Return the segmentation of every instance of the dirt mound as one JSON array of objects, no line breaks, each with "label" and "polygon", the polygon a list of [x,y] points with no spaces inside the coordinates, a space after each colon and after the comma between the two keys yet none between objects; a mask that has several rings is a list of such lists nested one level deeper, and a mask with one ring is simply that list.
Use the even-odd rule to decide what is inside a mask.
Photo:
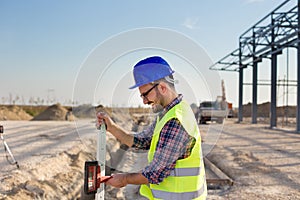
[{"label": "dirt mound", "polygon": [[95,118],[96,113],[95,108],[95,107],[91,105],[85,104],[86,105],[81,105],[73,108],[73,114],[78,118]]},{"label": "dirt mound", "polygon": [[[277,116],[280,117],[286,116],[291,117],[296,117],[296,106],[282,106],[276,108]],[[270,112],[271,104],[270,102],[264,102],[266,103],[258,104],[257,107],[257,116],[260,117],[265,117],[265,118],[270,116]],[[252,103],[248,103],[248,104],[243,105],[243,116],[246,117],[251,117],[252,109]]]},{"label": "dirt mound", "polygon": [[[258,104],[257,107],[257,116],[260,117],[269,117],[270,111],[270,102],[264,102],[266,103]],[[251,103],[247,103],[249,104],[243,105],[243,116],[247,117],[251,117],[252,108],[252,104]]]},{"label": "dirt mound", "polygon": [[96,113],[100,111],[105,112],[109,114],[112,114],[112,108],[104,107],[103,105],[93,106],[89,104],[83,104],[85,105],[76,106],[78,107],[73,107],[73,115],[77,117],[78,118],[95,118],[96,114]]},{"label": "dirt mound", "polygon": [[0,120],[28,120],[32,119],[32,116],[27,113],[21,108],[17,106],[13,105],[11,106],[0,106]]},{"label": "dirt mound", "polygon": [[55,120],[59,121],[63,120],[67,120],[71,121],[74,120],[74,117],[71,111],[69,110],[68,110],[59,104],[55,104],[51,106],[50,106],[44,111],[32,119],[33,120]]}]

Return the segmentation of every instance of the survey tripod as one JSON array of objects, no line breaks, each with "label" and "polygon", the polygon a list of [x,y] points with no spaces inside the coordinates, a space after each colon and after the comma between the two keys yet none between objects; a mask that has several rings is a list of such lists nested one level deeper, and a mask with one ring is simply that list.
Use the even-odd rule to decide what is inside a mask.
[{"label": "survey tripod", "polygon": [[4,135],[4,128],[1,124],[0,127],[0,137],[2,141],[4,148],[6,159],[7,160],[9,164],[14,165],[18,166],[16,167],[19,168],[19,164],[18,163],[15,159],[7,143],[4,138],[3,133]]}]

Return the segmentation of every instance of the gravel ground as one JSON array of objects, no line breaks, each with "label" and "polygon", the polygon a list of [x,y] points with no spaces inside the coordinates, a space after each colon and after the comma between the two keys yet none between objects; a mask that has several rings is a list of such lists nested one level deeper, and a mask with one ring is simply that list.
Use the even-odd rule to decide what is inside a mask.
[{"label": "gravel ground", "polygon": [[[231,187],[226,187],[219,190],[210,190],[208,199],[286,199],[300,199],[300,135],[291,131],[276,129],[270,129],[267,124],[247,124],[249,123],[236,124],[234,119],[226,120],[218,140],[212,151],[207,154],[208,158],[234,180],[234,185]],[[215,129],[213,124],[209,128]],[[206,127],[201,127],[205,132]]]},{"label": "gravel ground", "polygon": [[[5,121],[1,123],[5,129],[4,136],[21,168],[8,164],[5,157],[5,153],[2,146],[0,146],[0,178],[1,182],[0,189],[0,199],[79,199],[83,180],[82,172],[85,161],[94,159],[96,145],[94,141],[96,132],[93,120],[79,120],[76,125],[72,122],[54,121]],[[236,124],[236,119],[227,119],[224,125],[210,124],[200,126],[203,139],[203,153],[208,158],[234,181],[233,186],[225,186],[209,191],[208,199],[300,199],[300,134],[278,129],[269,129],[267,124],[258,124],[254,125],[247,123]],[[108,140],[109,153],[107,159],[109,164],[115,166],[120,171],[133,171],[140,170],[145,163],[142,159],[146,153],[120,150],[120,145],[108,134]],[[138,199],[137,187],[131,185],[120,190],[107,187],[106,199]]]}]

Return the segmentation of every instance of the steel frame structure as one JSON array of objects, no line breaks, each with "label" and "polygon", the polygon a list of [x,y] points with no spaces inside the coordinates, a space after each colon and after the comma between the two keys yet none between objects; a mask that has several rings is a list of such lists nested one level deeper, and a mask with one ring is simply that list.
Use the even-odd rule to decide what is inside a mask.
[{"label": "steel frame structure", "polygon": [[248,67],[252,67],[253,78],[252,79],[252,123],[257,123],[257,84],[258,86],[257,73],[258,63],[262,62],[264,58],[271,59],[271,90],[270,127],[276,127],[277,123],[276,110],[277,65],[277,56],[282,53],[283,49],[292,47],[297,49],[297,110],[296,131],[300,133],[300,31],[300,22],[299,18],[300,14],[300,0],[294,2],[291,0],[286,0],[271,12],[243,33],[239,38],[239,47],[221,59],[210,67],[211,70],[231,71],[235,71],[239,73],[239,109],[238,120],[240,123],[243,119],[243,83],[244,69]]}]

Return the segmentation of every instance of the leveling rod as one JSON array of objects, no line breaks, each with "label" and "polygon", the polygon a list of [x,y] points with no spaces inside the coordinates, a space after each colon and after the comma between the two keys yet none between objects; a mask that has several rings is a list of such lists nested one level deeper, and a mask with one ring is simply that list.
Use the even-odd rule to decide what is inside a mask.
[{"label": "leveling rod", "polygon": [[[101,173],[101,177],[104,177],[105,175],[105,170],[106,152],[106,130],[105,123],[102,123],[97,139],[97,159],[98,163],[100,166]],[[104,200],[105,189],[104,188],[105,184],[104,183],[100,183],[100,187],[97,190],[95,197],[96,200]]]},{"label": "leveling rod", "polygon": [[99,127],[99,132],[97,135],[97,160],[93,161],[87,161],[85,162],[84,183],[84,190],[85,194],[95,194],[95,199],[98,200],[104,200],[105,189],[105,185],[104,183],[111,178],[113,177],[111,176],[105,176],[105,171],[106,149],[106,129],[105,124],[104,124]]}]

